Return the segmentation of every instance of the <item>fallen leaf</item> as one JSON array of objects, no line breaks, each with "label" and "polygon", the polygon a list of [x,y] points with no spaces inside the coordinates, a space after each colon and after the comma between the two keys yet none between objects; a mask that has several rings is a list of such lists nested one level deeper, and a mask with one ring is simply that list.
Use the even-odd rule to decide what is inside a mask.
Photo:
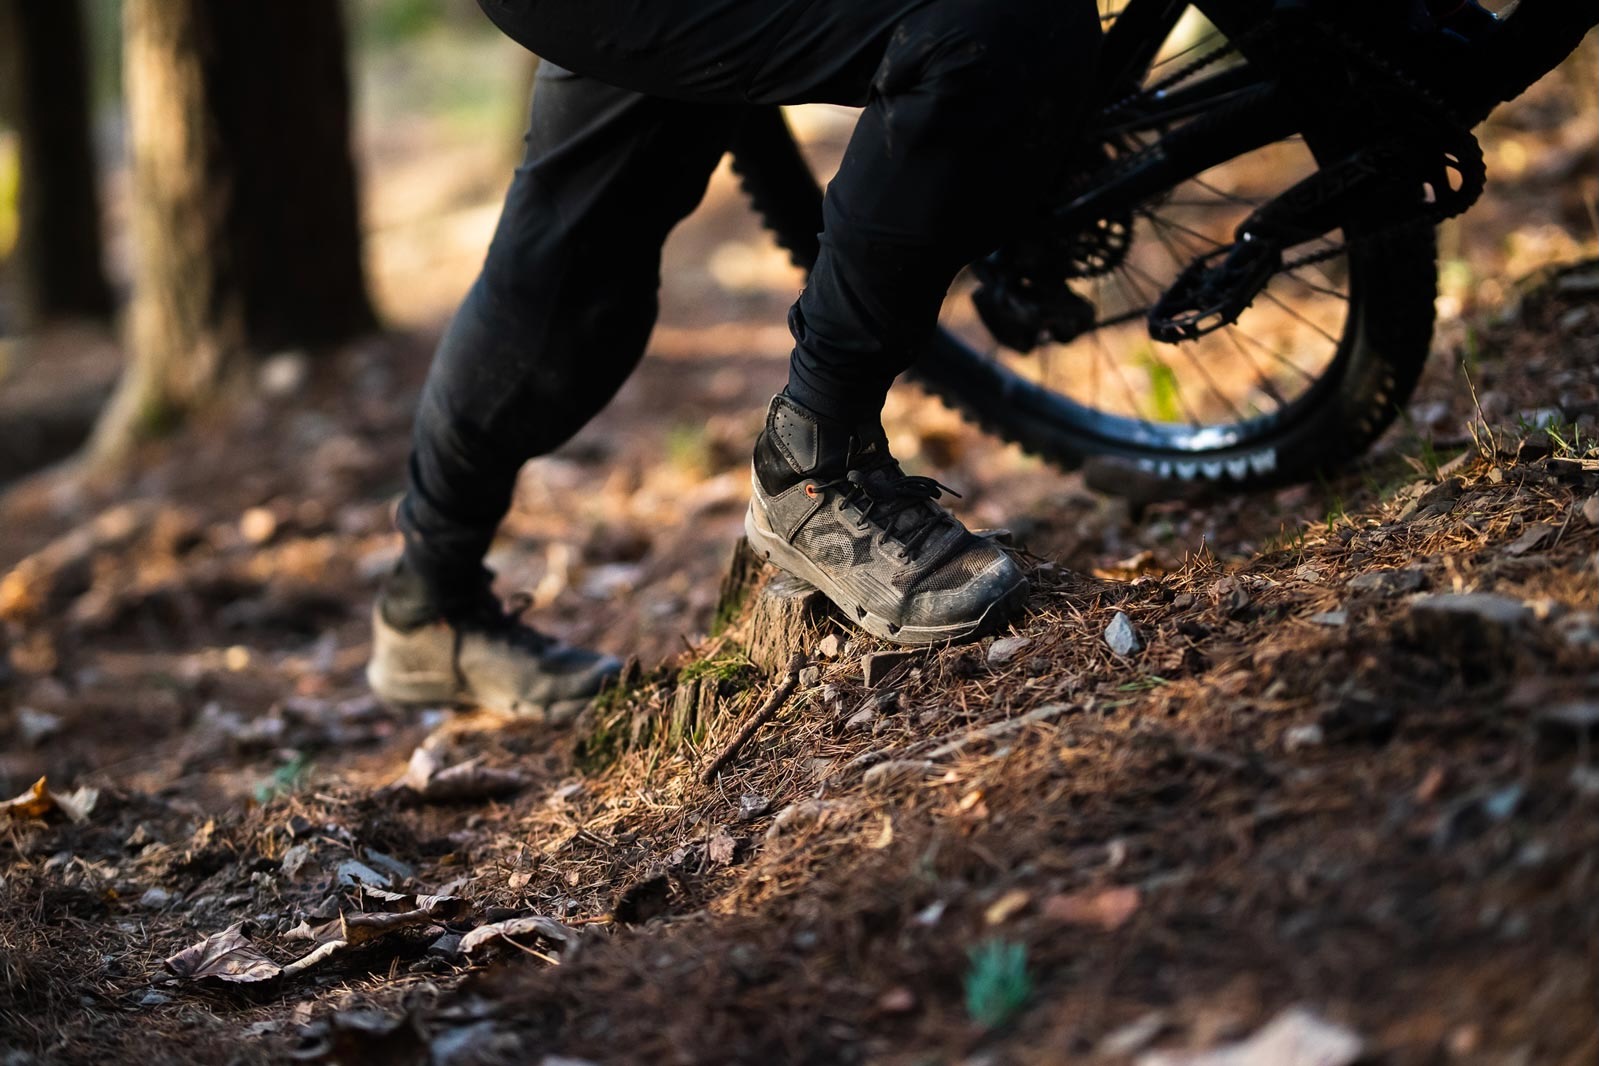
[{"label": "fallen leaf", "polygon": [[1544,548],[1556,537],[1559,531],[1555,526],[1543,523],[1535,523],[1527,527],[1520,537],[1505,549],[1506,553],[1513,556],[1521,556]]},{"label": "fallen leaf", "polygon": [[1148,1051],[1137,1059],[1138,1066],[1348,1066],[1362,1057],[1363,1040],[1349,1029],[1327,1022],[1303,1007],[1293,1007],[1281,1013],[1267,1025],[1243,1041],[1210,1049],[1194,1051]]},{"label": "fallen leaf", "polygon": [[444,768],[436,755],[424,748],[418,748],[413,754],[405,774],[398,783],[424,800],[432,802],[457,802],[502,797],[519,791],[528,785],[528,779],[518,771],[485,767],[471,761]]},{"label": "fallen leaf", "polygon": [[869,846],[873,850],[883,850],[891,844],[894,838],[894,831],[892,819],[885,814],[882,818],[881,828],[876,838]]},{"label": "fallen leaf", "polygon": [[246,922],[239,922],[218,933],[212,934],[194,945],[165,960],[165,966],[178,977],[192,980],[211,979],[232,983],[256,983],[277,978],[284,970],[251,943],[246,932]]},{"label": "fallen leaf", "polygon": [[47,787],[47,779],[41,776],[28,791],[10,800],[0,804],[0,815],[20,819],[41,818],[55,808],[55,802]]},{"label": "fallen leaf", "polygon": [[430,895],[393,892],[363,884],[358,891],[363,910],[372,910],[367,901],[375,902],[379,909],[391,912],[422,911],[430,917],[445,920],[450,920],[460,917],[470,906],[469,902],[461,897],[445,894]]},{"label": "fallen leaf", "polygon": [[478,927],[465,935],[460,942],[459,949],[463,954],[470,954],[498,940],[514,941],[523,938],[535,936],[563,943],[574,941],[576,937],[575,931],[557,920],[544,916],[527,916],[493,923]]},{"label": "fallen leaf", "polygon": [[1121,928],[1137,911],[1141,903],[1141,892],[1134,886],[1121,886],[1113,888],[1053,896],[1044,903],[1043,910],[1046,917],[1068,924],[1091,926],[1110,932]]},{"label": "fallen leaf", "polygon": [[43,818],[52,811],[59,811],[75,824],[86,823],[99,797],[99,791],[85,786],[67,794],[56,793],[49,789],[46,777],[41,777],[24,793],[8,801],[0,802],[0,818],[29,819]]}]

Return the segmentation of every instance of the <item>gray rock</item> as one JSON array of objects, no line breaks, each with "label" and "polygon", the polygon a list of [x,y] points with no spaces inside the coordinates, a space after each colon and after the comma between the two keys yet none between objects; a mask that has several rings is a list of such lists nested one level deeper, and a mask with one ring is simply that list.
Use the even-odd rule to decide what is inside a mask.
[{"label": "gray rock", "polygon": [[415,877],[417,872],[414,866],[384,853],[367,849],[366,857],[372,866],[378,868],[395,879],[407,880]]},{"label": "gray rock", "polygon": [[59,732],[62,726],[62,721],[59,716],[46,712],[37,711],[30,707],[23,706],[16,708],[15,717],[16,725],[24,746],[32,748]]},{"label": "gray rock", "polygon": [[338,884],[352,887],[363,883],[373,887],[386,888],[391,884],[390,878],[358,860],[350,859],[340,864],[337,870],[336,877]]},{"label": "gray rock", "polygon": [[1144,646],[1138,632],[1125,613],[1118,612],[1104,631],[1104,640],[1115,654],[1122,657],[1129,657],[1141,650]]},{"label": "gray rock", "polygon": [[1293,726],[1284,733],[1284,748],[1290,752],[1322,745],[1325,740],[1325,735],[1322,725],[1315,723]]},{"label": "gray rock", "polygon": [[1013,659],[1033,641],[1027,637],[1018,636],[995,640],[988,648],[986,659],[990,665],[1002,665],[1009,662]]},{"label": "gray rock", "polygon": [[1338,627],[1346,625],[1348,621],[1348,612],[1343,609],[1315,614],[1310,618],[1311,622],[1318,625],[1333,627]]},{"label": "gray rock", "polygon": [[455,959],[461,956],[460,946],[462,938],[460,934],[446,932],[433,942],[427,949],[428,954],[449,959]]},{"label": "gray rock", "polygon": [[798,678],[799,685],[804,688],[811,688],[820,684],[821,676],[820,668],[812,666],[803,668],[799,673]]},{"label": "gray rock", "polygon": [[140,897],[139,906],[144,909],[153,910],[162,910],[171,904],[175,897],[170,891],[159,887],[151,887]]},{"label": "gray rock", "polygon": [[841,649],[840,639],[836,633],[829,633],[821,639],[817,646],[816,653],[817,657],[828,660],[835,659],[840,655]]},{"label": "gray rock", "polygon": [[284,876],[292,879],[296,877],[312,856],[308,844],[301,843],[289,848],[284,854],[280,864],[280,869]]},{"label": "gray rock", "polygon": [[1550,707],[1537,716],[1537,722],[1542,733],[1553,741],[1579,742],[1599,737],[1599,701],[1574,701]]},{"label": "gray rock", "polygon": [[1366,592],[1389,595],[1419,591],[1425,585],[1425,575],[1418,569],[1407,568],[1398,570],[1392,569],[1375,570],[1356,575],[1347,582],[1347,587],[1354,592]]},{"label": "gray rock", "polygon": [[914,660],[920,653],[913,651],[892,650],[872,652],[863,656],[861,660],[865,684],[869,688],[875,688],[899,667]]},{"label": "gray rock", "polygon": [[1533,617],[1532,611],[1520,600],[1489,593],[1452,593],[1426,596],[1414,601],[1411,606],[1412,616],[1445,622],[1464,620],[1479,622],[1503,629],[1513,629],[1529,624]]}]

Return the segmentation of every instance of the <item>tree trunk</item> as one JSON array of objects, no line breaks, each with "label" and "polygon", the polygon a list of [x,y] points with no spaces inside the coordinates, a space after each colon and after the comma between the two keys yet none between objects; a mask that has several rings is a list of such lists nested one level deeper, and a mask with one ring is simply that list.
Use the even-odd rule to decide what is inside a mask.
[{"label": "tree trunk", "polygon": [[375,326],[362,265],[355,171],[351,155],[345,32],[338,0],[275,0],[268,4],[240,4],[232,0],[125,0],[125,74],[131,130],[133,181],[132,221],[138,260],[128,335],[132,360],[116,399],[98,429],[92,453],[113,460],[131,442],[210,402],[259,355],[286,348],[334,345]]},{"label": "tree trunk", "polygon": [[114,302],[105,276],[96,165],[92,149],[85,39],[81,7],[77,0],[0,0],[0,67],[5,82],[3,108],[20,135],[20,226],[16,255],[21,286],[20,317],[25,328],[57,319],[109,320]]}]

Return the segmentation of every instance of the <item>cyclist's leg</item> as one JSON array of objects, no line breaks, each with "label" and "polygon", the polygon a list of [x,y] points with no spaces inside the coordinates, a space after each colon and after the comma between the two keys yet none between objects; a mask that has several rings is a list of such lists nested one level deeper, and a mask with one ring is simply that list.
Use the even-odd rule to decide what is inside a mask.
[{"label": "cyclist's leg", "polygon": [[476,589],[482,559],[509,504],[518,470],[527,459],[553,451],[606,404],[638,363],[656,317],[660,249],[669,229],[696,206],[744,111],[740,106],[683,103],[641,96],[544,64],[536,90],[525,161],[514,177],[483,270],[438,346],[416,417],[408,489],[400,511],[407,566],[438,594]]},{"label": "cyclist's leg", "polygon": [[822,255],[791,318],[796,344],[788,389],[804,404],[839,418],[876,416],[890,381],[909,364],[936,323],[937,307],[961,266],[1001,243],[1008,229],[1019,222],[1060,164],[1092,71],[1099,33],[1097,6],[1087,0],[650,0],[479,0],[502,29],[534,50],[594,75],[651,94],[698,100],[768,102],[826,101],[865,104],[865,111],[827,198]]}]

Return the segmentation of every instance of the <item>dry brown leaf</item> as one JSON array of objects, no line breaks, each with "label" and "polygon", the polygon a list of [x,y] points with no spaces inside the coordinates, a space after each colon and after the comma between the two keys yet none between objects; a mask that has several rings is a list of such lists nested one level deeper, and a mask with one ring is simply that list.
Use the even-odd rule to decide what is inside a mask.
[{"label": "dry brown leaf", "polygon": [[1094,926],[1108,932],[1121,928],[1137,911],[1141,903],[1141,893],[1136,887],[1123,886],[1106,889],[1059,895],[1049,898],[1042,907],[1045,916],[1054,920],[1074,925]]},{"label": "dry brown leaf", "polygon": [[1521,556],[1544,548],[1555,539],[1559,532],[1557,527],[1544,523],[1535,523],[1528,526],[1522,535],[1505,549],[1506,553],[1513,556]]},{"label": "dry brown leaf", "polygon": [[437,895],[406,893],[397,893],[362,884],[359,889],[359,896],[364,910],[372,910],[367,901],[375,901],[381,910],[393,912],[421,911],[436,919],[449,920],[460,917],[469,907],[468,901],[458,896],[441,894]]},{"label": "dry brown leaf", "polygon": [[76,824],[83,824],[87,821],[98,799],[98,790],[86,787],[80,788],[72,793],[60,794],[49,789],[46,777],[41,777],[24,793],[0,804],[0,818],[27,819],[43,818],[52,811],[59,811]]},{"label": "dry brown leaf", "polygon": [[459,802],[500,797],[512,794],[526,787],[528,779],[517,771],[481,766],[472,761],[444,768],[438,757],[425,748],[417,748],[399,784],[409,789],[422,799],[432,802]]},{"label": "dry brown leaf", "polygon": [[539,936],[564,943],[575,941],[575,931],[557,920],[543,916],[528,916],[484,925],[467,933],[460,943],[459,951],[468,954],[498,940],[514,940],[531,936]]},{"label": "dry brown leaf", "polygon": [[211,979],[232,983],[257,983],[277,978],[284,970],[251,943],[246,932],[246,923],[240,922],[209,936],[192,946],[165,960],[165,966],[178,977],[193,980]]},{"label": "dry brown leaf", "polygon": [[41,818],[55,807],[55,802],[47,787],[47,779],[41,776],[28,791],[10,800],[0,804],[0,816],[22,819]]}]

